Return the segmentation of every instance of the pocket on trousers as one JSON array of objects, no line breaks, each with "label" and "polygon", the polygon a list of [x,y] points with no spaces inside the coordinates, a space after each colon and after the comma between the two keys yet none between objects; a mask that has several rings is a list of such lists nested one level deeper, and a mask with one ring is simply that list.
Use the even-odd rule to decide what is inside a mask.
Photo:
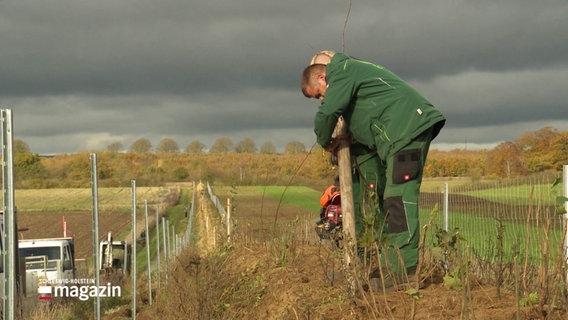
[{"label": "pocket on trousers", "polygon": [[403,150],[395,153],[393,161],[393,165],[392,180],[394,184],[401,184],[414,179],[418,176],[420,169],[420,161],[421,149],[410,149],[408,150]]},{"label": "pocket on trousers", "polygon": [[387,227],[388,233],[398,233],[408,231],[408,226],[405,209],[401,196],[394,196],[396,197],[391,197],[384,200],[384,207],[386,214],[387,223]]}]

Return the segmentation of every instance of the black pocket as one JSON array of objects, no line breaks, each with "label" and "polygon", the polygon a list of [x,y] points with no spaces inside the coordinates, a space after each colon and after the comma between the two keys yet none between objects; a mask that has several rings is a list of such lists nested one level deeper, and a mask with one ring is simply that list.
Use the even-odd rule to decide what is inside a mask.
[{"label": "black pocket", "polygon": [[401,184],[414,179],[418,176],[420,169],[420,161],[421,149],[410,149],[408,150],[403,150],[395,153],[393,163],[393,167],[392,180],[394,184]]},{"label": "black pocket", "polygon": [[389,233],[398,233],[408,231],[408,225],[404,205],[401,196],[394,196],[396,197],[391,197],[384,200],[384,206],[386,214],[387,224],[387,229]]}]

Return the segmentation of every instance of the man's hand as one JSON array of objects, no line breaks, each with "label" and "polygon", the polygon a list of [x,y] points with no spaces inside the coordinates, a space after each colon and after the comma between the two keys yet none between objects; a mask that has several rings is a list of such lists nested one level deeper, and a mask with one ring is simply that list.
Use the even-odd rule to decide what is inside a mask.
[{"label": "man's hand", "polygon": [[330,143],[325,149],[327,151],[331,153],[332,155],[337,156],[337,152],[342,141],[346,140],[346,141],[350,142],[352,140],[351,139],[350,135],[346,134],[342,134],[331,138]]}]

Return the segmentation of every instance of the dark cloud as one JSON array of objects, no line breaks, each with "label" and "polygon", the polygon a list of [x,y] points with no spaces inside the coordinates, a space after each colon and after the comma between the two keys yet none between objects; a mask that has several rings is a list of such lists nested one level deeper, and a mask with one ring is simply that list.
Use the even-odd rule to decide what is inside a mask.
[{"label": "dark cloud", "polygon": [[413,84],[448,116],[447,126],[436,142],[440,144],[458,143],[465,134],[471,144],[499,142],[551,123],[565,130],[568,126],[566,108],[568,75],[567,2],[562,0],[539,2],[525,0],[491,1],[354,1],[343,39],[343,29],[349,2],[338,0],[291,1],[225,0],[191,1],[173,0],[75,1],[71,0],[39,1],[0,1],[0,107],[13,109],[17,136],[25,140],[34,151],[45,153],[81,151],[86,148],[100,148],[119,140],[126,146],[140,137],[147,137],[157,144],[162,137],[173,137],[181,146],[198,139],[209,145],[219,136],[229,136],[236,140],[250,137],[260,144],[269,138],[281,148],[292,139],[311,145],[314,140],[312,125],[317,102],[304,99],[299,90],[299,76],[312,54],[321,49],[345,50],[352,55],[384,65]]}]

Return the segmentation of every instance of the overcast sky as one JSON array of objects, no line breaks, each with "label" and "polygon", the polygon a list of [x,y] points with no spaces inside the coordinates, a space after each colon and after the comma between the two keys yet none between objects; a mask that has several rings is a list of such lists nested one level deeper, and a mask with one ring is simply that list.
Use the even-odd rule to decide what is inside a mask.
[{"label": "overcast sky", "polygon": [[353,0],[344,37],[343,32],[349,0],[119,0],[0,0],[0,108],[13,110],[14,137],[28,143],[32,151],[41,154],[103,149],[111,143],[120,142],[126,150],[138,138],[148,138],[155,147],[162,138],[173,138],[183,150],[191,141],[198,140],[209,148],[219,137],[229,137],[236,143],[245,138],[252,138],[258,147],[270,140],[281,152],[286,143],[297,139],[310,148],[314,143],[313,118],[320,102],[304,98],[299,88],[300,74],[315,52],[325,49],[344,51],[352,56],[386,66],[414,86],[446,115],[447,122],[432,149],[491,147],[502,141],[513,141],[522,133],[550,126],[562,130],[568,129],[568,0],[413,0]]}]

